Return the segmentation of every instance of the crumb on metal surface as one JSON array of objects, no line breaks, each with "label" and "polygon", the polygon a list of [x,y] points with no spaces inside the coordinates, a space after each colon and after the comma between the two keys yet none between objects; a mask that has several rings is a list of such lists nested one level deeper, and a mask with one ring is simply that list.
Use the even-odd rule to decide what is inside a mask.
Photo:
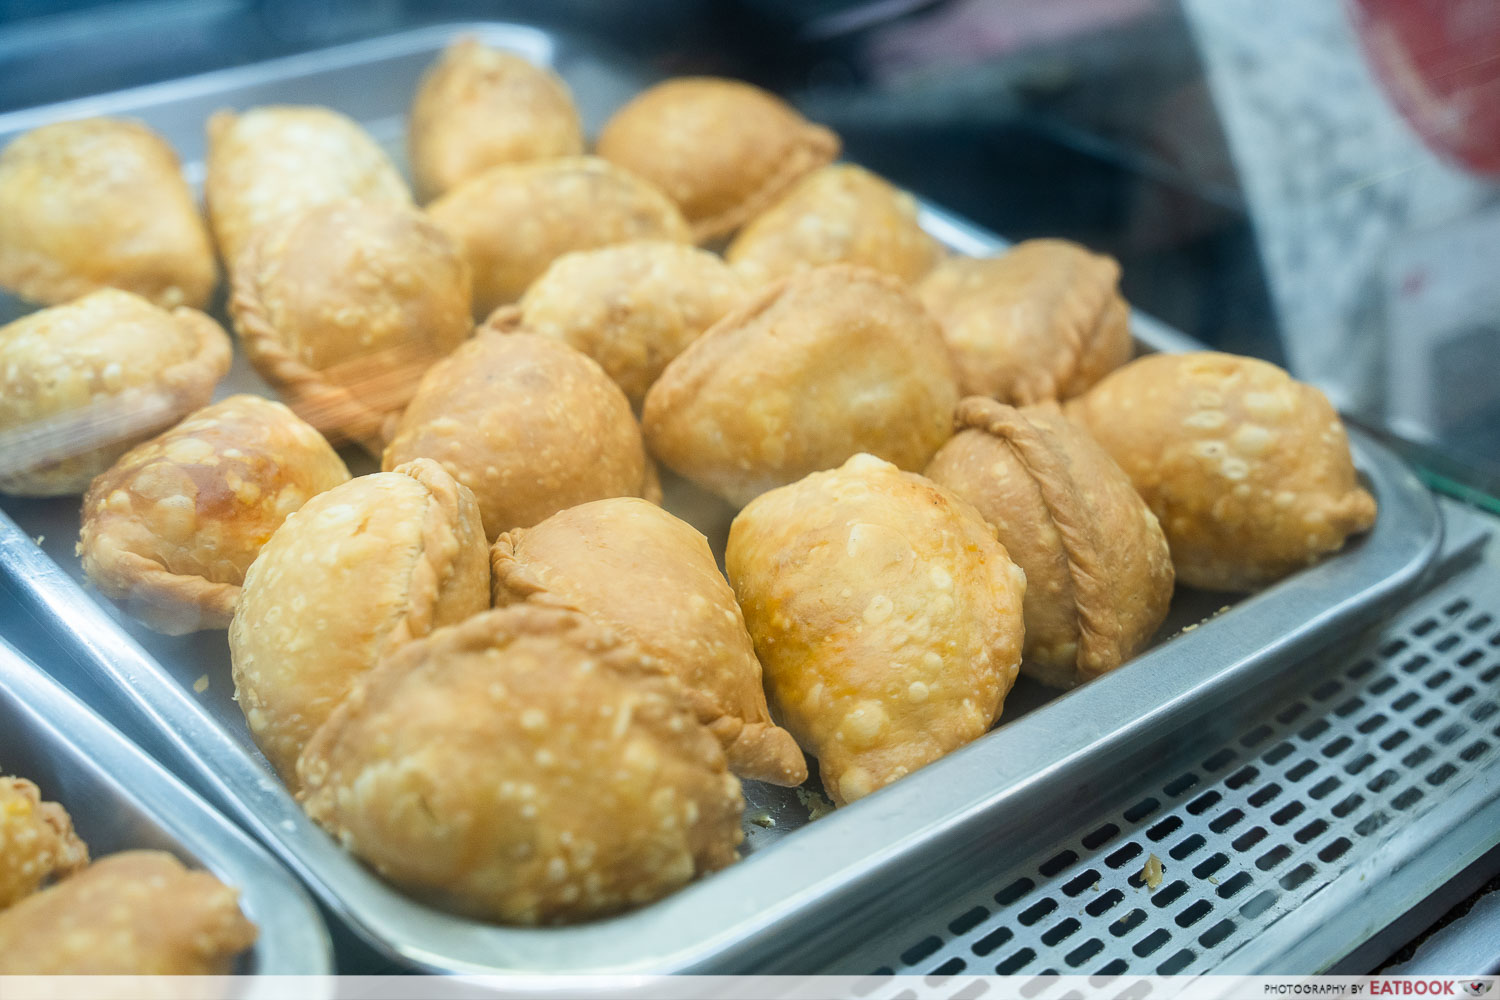
[{"label": "crumb on metal surface", "polygon": [[203,674],[193,683],[193,690],[197,693],[202,694],[209,688],[209,678],[207,674]]},{"label": "crumb on metal surface", "polygon": [[1164,876],[1164,869],[1161,861],[1154,853],[1149,855],[1140,874],[1140,878],[1145,884],[1150,892],[1154,892],[1162,883]]},{"label": "crumb on metal surface", "polygon": [[833,812],[835,808],[831,802],[819,792],[800,787],[795,790],[800,801],[807,810],[809,821],[813,821]]}]

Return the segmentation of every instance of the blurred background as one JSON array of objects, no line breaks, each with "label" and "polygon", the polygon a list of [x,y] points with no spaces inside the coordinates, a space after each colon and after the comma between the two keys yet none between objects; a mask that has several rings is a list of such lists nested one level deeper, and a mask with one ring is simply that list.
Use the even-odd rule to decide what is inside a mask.
[{"label": "blurred background", "polygon": [[1123,264],[1125,293],[1135,304],[1213,346],[1275,360],[1318,384],[1359,421],[1398,436],[1433,481],[1492,506],[1500,486],[1500,284],[1491,277],[1500,264],[1500,6],[1492,0],[588,0],[312,0],[0,0],[0,112],[103,92],[438,22],[501,18],[529,22],[619,50],[657,74],[710,73],[742,77],[777,91],[843,135],[847,156],[1009,238],[1063,235],[1116,255]]}]

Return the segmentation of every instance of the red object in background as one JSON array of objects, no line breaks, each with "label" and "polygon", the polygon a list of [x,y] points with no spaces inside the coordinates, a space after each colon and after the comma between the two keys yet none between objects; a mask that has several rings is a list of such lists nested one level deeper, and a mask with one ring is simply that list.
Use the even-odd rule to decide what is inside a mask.
[{"label": "red object in background", "polygon": [[1356,27],[1380,80],[1400,112],[1435,153],[1474,172],[1500,175],[1500,3],[1495,0],[1353,0],[1351,7]]}]

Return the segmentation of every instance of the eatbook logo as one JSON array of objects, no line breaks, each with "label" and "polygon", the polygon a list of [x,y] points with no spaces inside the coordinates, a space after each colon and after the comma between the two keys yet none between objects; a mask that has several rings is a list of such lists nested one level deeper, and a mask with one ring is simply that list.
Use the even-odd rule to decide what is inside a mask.
[{"label": "eatbook logo", "polygon": [[1482,997],[1488,995],[1491,991],[1493,984],[1493,980],[1483,979],[1476,979],[1462,982],[1461,989],[1467,995],[1473,997]]}]

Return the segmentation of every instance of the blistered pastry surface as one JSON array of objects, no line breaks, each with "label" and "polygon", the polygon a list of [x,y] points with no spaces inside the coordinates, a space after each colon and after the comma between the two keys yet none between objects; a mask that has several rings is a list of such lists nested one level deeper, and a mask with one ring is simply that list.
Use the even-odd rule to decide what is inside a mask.
[{"label": "blistered pastry surface", "polygon": [[574,157],[492,167],[461,183],[427,207],[432,219],[459,241],[474,271],[474,315],[483,317],[499,306],[515,302],[552,261],[565,253],[638,240],[657,239],[688,243],[692,236],[676,205],[658,189],[631,173],[596,157]]},{"label": "blistered pastry surface", "polygon": [[383,655],[441,625],[463,620],[489,606],[488,552],[473,497],[433,462],[418,461],[395,471],[360,477],[314,497],[277,529],[250,567],[229,633],[236,696],[254,739],[283,779],[295,787],[295,761],[304,744],[363,674]]},{"label": "blistered pastry surface", "polygon": [[1179,582],[1208,589],[1239,591],[1261,587],[1341,548],[1349,535],[1369,529],[1377,511],[1373,497],[1359,485],[1343,424],[1324,394],[1265,361],[1212,352],[1147,356],[1123,367],[1067,406],[1068,416],[1081,422],[1125,471],[1159,519],[1170,548]]},{"label": "blistered pastry surface", "polygon": [[111,855],[57,884],[0,913],[0,975],[225,975],[233,971],[234,959],[256,942],[257,930],[239,909],[237,892],[204,871],[189,871],[172,855],[159,851],[138,850]]},{"label": "blistered pastry surface", "polygon": [[1064,239],[1026,240],[999,256],[988,258],[953,257],[936,266],[918,288],[924,304],[940,322],[955,359],[964,394],[990,396],[1018,406],[1080,394],[1131,357],[1132,349],[1128,307],[1118,290],[1119,268],[1115,261]]},{"label": "blistered pastry surface", "polygon": [[344,463],[323,437],[284,406],[258,396],[236,395],[198,411],[169,431],[132,449],[94,481],[83,502],[79,553],[85,573],[100,590],[152,627],[171,634],[228,626],[246,572],[262,546],[287,517],[312,497],[350,479]]},{"label": "blistered pastry surface", "polygon": [[241,254],[254,234],[288,222],[312,207],[333,201],[354,199],[388,205],[410,205],[411,193],[387,156],[354,120],[328,108],[313,106],[270,105],[241,112],[219,111],[209,119],[205,197],[216,245],[231,276]]},{"label": "blistered pastry surface", "polygon": [[492,584],[496,607],[528,600],[576,608],[634,643],[684,682],[698,716],[725,745],[731,768],[742,777],[795,787],[807,779],[806,763],[791,736],[771,721],[762,684],[762,671],[733,592],[721,574],[705,537],[690,525],[641,498],[616,498],[596,501],[559,512],[534,527],[502,534],[492,549]]},{"label": "blistered pastry surface", "polygon": [[917,282],[943,257],[942,246],[919,226],[916,199],[871,172],[851,164],[827,165],[800,180],[787,194],[749,222],[728,247],[725,258],[749,283],[759,284],[822,265],[846,263],[870,267],[909,282]]},{"label": "blistered pastry surface", "polygon": [[726,567],[765,670],[773,709],[806,750],[817,758],[824,787],[837,805],[862,797],[981,736],[996,720],[1017,673],[1022,651],[1024,577],[976,511],[944,488],[868,455],[857,455],[837,470],[818,473],[756,499],[734,520],[726,553]]},{"label": "blistered pastry surface", "polygon": [[168,312],[131,293],[106,288],[69,303],[34,312],[0,328],[0,434],[17,436],[0,451],[0,492],[37,496],[78,494],[129,447],[208,402],[214,387],[229,369],[231,350],[227,334],[208,316],[184,307]]},{"label": "blistered pastry surface", "polygon": [[951,433],[952,410],[959,398],[951,364],[935,322],[899,280],[866,268],[838,265],[798,274],[769,287],[717,323],[673,361],[647,394],[642,421],[653,454],[678,472],[737,504],[817,470],[833,468],[857,452],[870,452],[909,470],[920,470]]},{"label": "blistered pastry surface", "polygon": [[638,425],[623,393],[595,362],[565,344],[532,333],[483,330],[426,373],[383,454],[386,469],[422,456],[436,461],[475,493],[490,539],[511,528],[534,525],[559,510],[599,498],[640,495],[646,482],[645,454]]},{"label": "blistered pastry surface", "polygon": [[89,857],[87,847],[74,831],[71,817],[60,804],[43,800],[36,784],[21,778],[0,776],[0,912],[36,891],[50,880],[67,876],[87,864]]},{"label": "blistered pastry surface", "polygon": [[608,122],[598,138],[598,155],[623,166],[658,186],[680,206],[699,243],[727,235],[779,198],[800,178],[833,160],[841,146],[835,133],[808,121],[774,94],[740,81],[705,77],[686,77],[665,81],[638,94]]},{"label": "blistered pastry surface", "polygon": [[322,728],[301,761],[307,813],[386,878],[439,907],[484,919],[523,924],[563,923],[599,917],[648,903],[736,859],[743,800],[717,741],[697,721],[678,683],[638,652],[574,611],[528,604],[490,611],[412,644],[380,663]]},{"label": "blistered pastry surface", "polygon": [[163,307],[204,307],[218,279],[209,234],[173,150],[160,136],[139,122],[96,118],[41,126],[13,140],[0,155],[0,285],[25,299],[46,304],[63,303],[105,286],[134,292]]},{"label": "blistered pastry surface", "polygon": [[750,294],[746,285],[718,256],[690,245],[658,241],[644,241],[563,255],[526,290],[519,303],[521,323],[527,330],[563,341],[596,360],[637,406],[671,360]]},{"label": "blistered pastry surface", "polygon": [[248,357],[259,371],[305,419],[333,438],[358,440],[378,452],[380,431],[386,419],[400,414],[426,369],[470,336],[472,273],[456,242],[421,213],[406,206],[344,200],[312,208],[290,225],[263,232],[252,242],[235,273],[229,308]]},{"label": "blistered pastry surface", "polygon": [[995,530],[1013,561],[1026,572],[1024,673],[1053,686],[1068,688],[1119,666],[1149,641],[1170,607],[1174,579],[1169,551],[1159,524],[1124,473],[1082,429],[1066,421],[1054,405],[1015,409],[984,397],[968,397],[957,411],[958,433],[937,453],[925,474],[971,503]]},{"label": "blistered pastry surface", "polygon": [[414,184],[422,198],[432,198],[490,167],[507,163],[580,155],[584,148],[582,126],[568,86],[558,75],[519,56],[483,45],[476,39],[466,37],[449,46],[422,78],[411,108],[408,126],[408,147]]}]

